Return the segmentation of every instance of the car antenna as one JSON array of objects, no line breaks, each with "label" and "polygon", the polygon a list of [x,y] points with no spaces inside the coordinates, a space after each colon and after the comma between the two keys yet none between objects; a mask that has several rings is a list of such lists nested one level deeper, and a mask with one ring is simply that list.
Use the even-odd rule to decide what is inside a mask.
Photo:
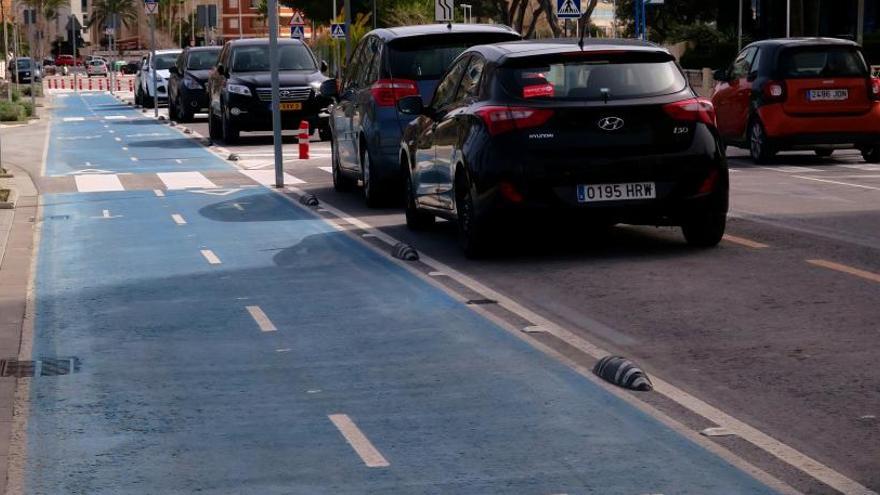
[{"label": "car antenna", "polygon": [[601,90],[600,90],[604,103],[607,104],[609,99],[609,88],[601,88]]}]

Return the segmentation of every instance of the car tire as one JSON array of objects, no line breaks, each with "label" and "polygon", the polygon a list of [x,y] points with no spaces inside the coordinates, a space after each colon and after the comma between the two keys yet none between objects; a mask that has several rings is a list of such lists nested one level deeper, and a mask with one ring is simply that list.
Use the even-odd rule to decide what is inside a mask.
[{"label": "car tire", "polygon": [[238,142],[240,137],[240,131],[238,127],[232,122],[230,120],[224,112],[221,120],[223,141],[227,144],[234,144]]},{"label": "car tire", "polygon": [[318,128],[318,130],[320,141],[324,142],[332,139],[332,134],[331,129],[327,126],[323,126]]},{"label": "car tire", "polygon": [[177,115],[177,106],[173,98],[169,94],[168,105],[168,116],[170,121],[178,120]]},{"label": "car tire", "polygon": [[356,181],[344,175],[341,170],[337,148],[337,146],[331,138],[331,163],[332,177],[334,189],[338,192],[348,192],[353,190],[356,185]]},{"label": "car tire", "polygon": [[726,214],[710,213],[693,217],[684,222],[681,228],[686,241],[691,246],[703,248],[708,248],[716,246],[721,240],[724,234],[726,227]]},{"label": "car tire", "polygon": [[819,157],[826,158],[831,157],[835,150],[831,149],[817,149],[813,152]]},{"label": "car tire", "polygon": [[135,99],[135,105],[140,106],[142,106],[142,91],[139,85],[138,88],[135,94],[134,101]]},{"label": "car tire", "polygon": [[209,111],[209,138],[214,142],[220,141],[222,130],[219,124],[218,119],[215,115],[213,111]]},{"label": "car tire", "polygon": [[369,151],[365,148],[362,153],[361,164],[361,174],[363,185],[363,194],[366,205],[370,208],[378,208],[384,205],[385,198],[381,186],[375,179],[375,175],[370,157]]},{"label": "car tire", "polygon": [[459,245],[465,256],[472,259],[482,257],[486,254],[488,241],[487,228],[486,224],[478,219],[474,197],[475,193],[469,181],[461,174],[456,178],[453,190],[456,201],[456,208],[457,212],[456,221]]},{"label": "car tire", "polygon": [[192,121],[194,116],[193,112],[188,111],[187,107],[181,102],[176,102],[174,106],[175,110],[176,111],[172,113],[169,109],[169,115],[173,115],[179,123],[187,123]]},{"label": "car tire", "polygon": [[405,213],[406,225],[411,230],[419,231],[429,229],[435,222],[435,215],[419,210],[416,204],[413,184],[411,175],[407,169],[401,170],[405,178],[404,182]]},{"label": "car tire", "polygon": [[766,164],[775,156],[776,152],[772,148],[767,138],[765,128],[759,119],[754,119],[749,129],[749,148],[751,157],[754,162],[758,164]]},{"label": "car tire", "polygon": [[880,163],[880,145],[875,145],[875,146],[868,148],[862,150],[862,155],[865,162],[870,163]]}]

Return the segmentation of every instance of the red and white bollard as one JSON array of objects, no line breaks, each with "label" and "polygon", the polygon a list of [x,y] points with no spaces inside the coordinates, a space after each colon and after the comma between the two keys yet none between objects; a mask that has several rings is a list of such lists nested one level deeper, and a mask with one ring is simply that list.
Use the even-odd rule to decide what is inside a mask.
[{"label": "red and white bollard", "polygon": [[309,159],[309,138],[310,134],[309,129],[309,125],[307,121],[304,120],[300,122],[298,138],[299,148],[299,159]]}]

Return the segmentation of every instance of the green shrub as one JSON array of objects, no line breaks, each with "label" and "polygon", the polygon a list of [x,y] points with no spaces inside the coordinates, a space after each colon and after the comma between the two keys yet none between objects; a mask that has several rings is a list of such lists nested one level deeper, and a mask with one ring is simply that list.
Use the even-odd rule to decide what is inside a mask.
[{"label": "green shrub", "polygon": [[698,23],[693,25],[680,26],[675,30],[672,37],[673,41],[684,41],[689,42],[691,46],[681,58],[680,62],[683,67],[689,69],[699,69],[706,68],[719,69],[727,67],[733,60],[737,53],[737,40],[708,24]]},{"label": "green shrub", "polygon": [[32,117],[34,114],[34,108],[30,101],[25,101],[20,103],[24,110],[26,118],[27,117]]},{"label": "green shrub", "polygon": [[18,103],[5,101],[0,101],[0,121],[6,122],[13,121],[19,121],[25,119],[25,108]]}]

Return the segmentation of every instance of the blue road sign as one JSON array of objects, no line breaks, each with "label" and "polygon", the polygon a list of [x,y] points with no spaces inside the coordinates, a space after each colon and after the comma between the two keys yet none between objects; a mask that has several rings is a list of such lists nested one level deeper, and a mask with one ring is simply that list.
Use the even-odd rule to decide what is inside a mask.
[{"label": "blue road sign", "polygon": [[563,19],[575,19],[580,18],[582,14],[579,0],[556,0],[557,12],[557,17]]},{"label": "blue road sign", "polygon": [[331,26],[331,37],[335,39],[346,39],[347,25],[343,23],[332,23]]},{"label": "blue road sign", "polygon": [[290,36],[291,38],[300,39],[304,39],[304,26],[302,25],[292,25],[290,26],[291,30],[291,34]]}]

